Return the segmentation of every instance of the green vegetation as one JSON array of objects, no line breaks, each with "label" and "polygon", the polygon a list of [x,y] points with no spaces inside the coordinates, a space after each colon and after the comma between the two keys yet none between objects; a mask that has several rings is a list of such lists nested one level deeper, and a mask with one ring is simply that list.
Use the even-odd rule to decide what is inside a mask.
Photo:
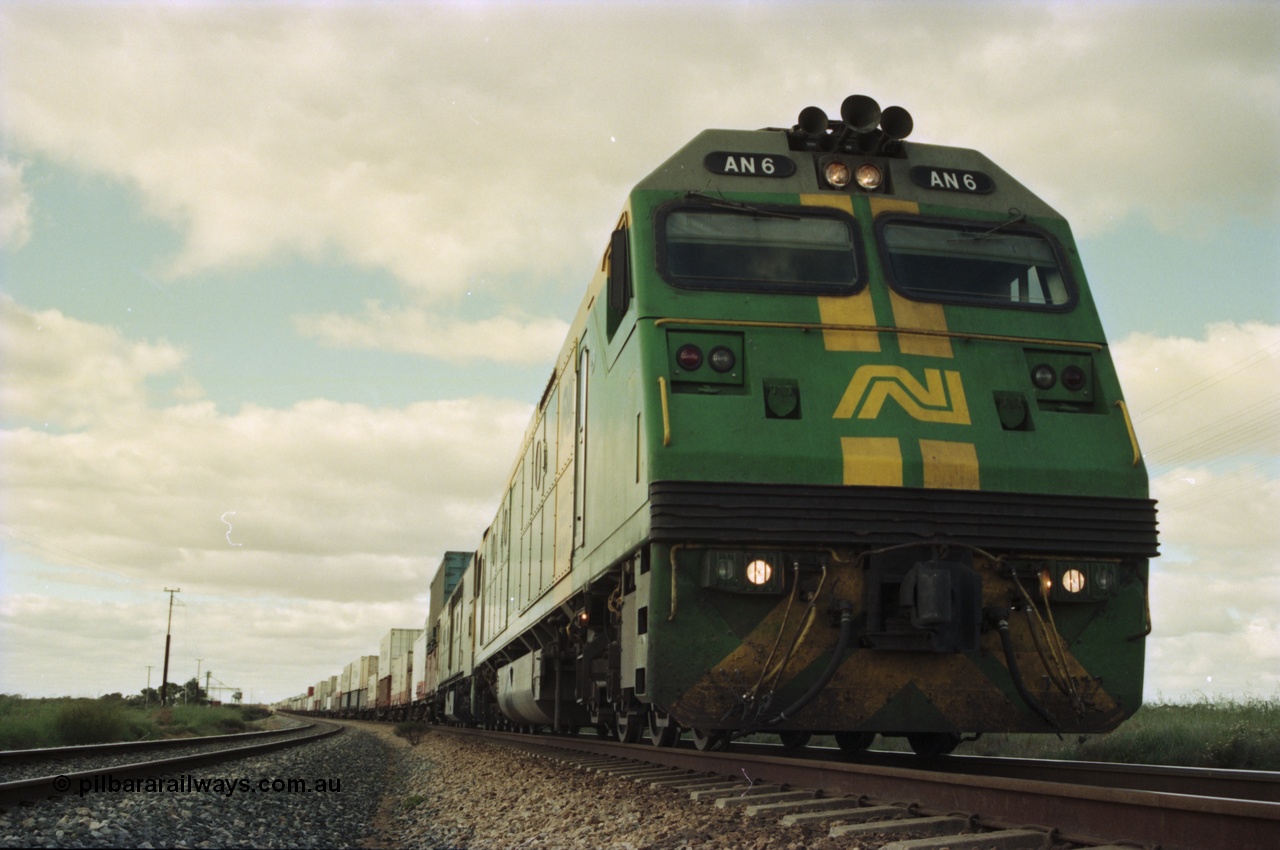
[{"label": "green vegetation", "polygon": [[421,721],[410,721],[398,723],[393,731],[397,736],[406,739],[411,746],[416,746],[430,730],[429,724]]},{"label": "green vegetation", "polygon": [[[1065,729],[1061,741],[1055,735],[987,734],[975,741],[962,743],[954,752],[971,755],[1037,758],[1280,771],[1280,701],[1252,698],[1242,702],[1230,701],[1213,703],[1206,700],[1190,704],[1152,704],[1144,706],[1116,730],[1108,734],[1074,735]],[[877,739],[872,748],[902,750],[908,749],[904,739]]]},{"label": "green vegetation", "polygon": [[26,699],[18,696],[0,695],[0,749],[18,749],[182,737],[193,737],[249,731],[251,723],[271,714],[268,710],[255,706],[176,705],[162,709],[155,705],[147,707],[139,700],[125,699],[116,693],[97,699]]}]

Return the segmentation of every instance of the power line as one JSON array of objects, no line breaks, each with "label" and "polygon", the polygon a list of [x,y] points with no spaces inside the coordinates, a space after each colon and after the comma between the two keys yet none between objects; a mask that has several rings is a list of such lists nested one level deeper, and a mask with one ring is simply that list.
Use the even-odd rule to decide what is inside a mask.
[{"label": "power line", "polygon": [[1274,356],[1275,352],[1280,352],[1280,341],[1227,366],[1215,373],[1134,414],[1133,419],[1137,422],[1182,403],[1239,372],[1264,362]]}]

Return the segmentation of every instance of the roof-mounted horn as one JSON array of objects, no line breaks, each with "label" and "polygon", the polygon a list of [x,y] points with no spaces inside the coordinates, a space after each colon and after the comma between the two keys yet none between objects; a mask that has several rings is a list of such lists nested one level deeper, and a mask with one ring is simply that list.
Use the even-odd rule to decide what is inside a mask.
[{"label": "roof-mounted horn", "polygon": [[816,106],[806,107],[800,112],[797,123],[788,133],[789,148],[793,150],[857,153],[889,156],[902,155],[901,143],[913,130],[913,121],[906,109],[892,105],[882,111],[875,100],[865,95],[851,95],[842,102],[839,121],[831,121],[822,109]]}]

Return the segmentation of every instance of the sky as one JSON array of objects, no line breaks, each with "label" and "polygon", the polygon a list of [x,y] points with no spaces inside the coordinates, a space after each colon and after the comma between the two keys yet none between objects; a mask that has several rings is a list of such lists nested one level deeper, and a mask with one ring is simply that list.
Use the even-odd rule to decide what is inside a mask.
[{"label": "sky", "polygon": [[787,127],[811,103],[833,113],[852,92],[908,108],[916,140],[980,149],[1071,220],[1158,498],[1162,556],[1153,562],[1145,697],[1159,702],[1280,697],[1280,8],[1276,3],[726,2],[65,3],[0,1],[0,693],[91,696],[159,685],[169,601],[174,594],[171,682],[202,673],[258,702],[287,698],[376,648],[389,627],[422,627],[430,576],[446,550],[474,548],[489,522],[527,420],[629,188],[703,128]]}]

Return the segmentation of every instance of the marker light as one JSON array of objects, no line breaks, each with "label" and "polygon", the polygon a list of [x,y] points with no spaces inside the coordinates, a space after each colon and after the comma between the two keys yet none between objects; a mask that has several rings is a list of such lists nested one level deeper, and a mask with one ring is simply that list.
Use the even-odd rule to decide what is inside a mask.
[{"label": "marker light", "polygon": [[719,346],[711,350],[707,361],[713,370],[723,373],[732,370],[736,364],[736,358],[733,352],[728,348],[723,346]]},{"label": "marker light", "polygon": [[861,188],[868,190],[873,190],[880,187],[883,181],[883,173],[879,166],[872,163],[865,163],[858,166],[855,172],[855,180]]},{"label": "marker light", "polygon": [[1070,594],[1078,594],[1084,591],[1086,582],[1084,573],[1078,569],[1072,568],[1067,570],[1062,574],[1061,581],[1063,589]]},{"label": "marker light", "polygon": [[1078,391],[1084,388],[1086,381],[1086,376],[1084,370],[1075,364],[1066,366],[1063,370],[1061,375],[1063,386],[1070,391]]},{"label": "marker light", "polygon": [[824,178],[828,184],[835,188],[843,188],[849,185],[852,179],[852,174],[848,166],[844,163],[837,160],[832,160],[825,165],[824,170]]},{"label": "marker light", "polygon": [[1032,370],[1031,378],[1035,386],[1042,390],[1047,390],[1052,388],[1057,382],[1057,376],[1053,368],[1047,364],[1040,364]]},{"label": "marker light", "polygon": [[692,344],[687,344],[678,349],[676,356],[677,362],[681,368],[690,371],[696,370],[702,363],[703,359],[703,355],[700,349],[696,346]]},{"label": "marker light", "polygon": [[757,558],[749,563],[746,568],[746,576],[749,582],[754,585],[759,586],[767,584],[771,580],[773,573],[773,569],[769,562],[763,559]]}]

